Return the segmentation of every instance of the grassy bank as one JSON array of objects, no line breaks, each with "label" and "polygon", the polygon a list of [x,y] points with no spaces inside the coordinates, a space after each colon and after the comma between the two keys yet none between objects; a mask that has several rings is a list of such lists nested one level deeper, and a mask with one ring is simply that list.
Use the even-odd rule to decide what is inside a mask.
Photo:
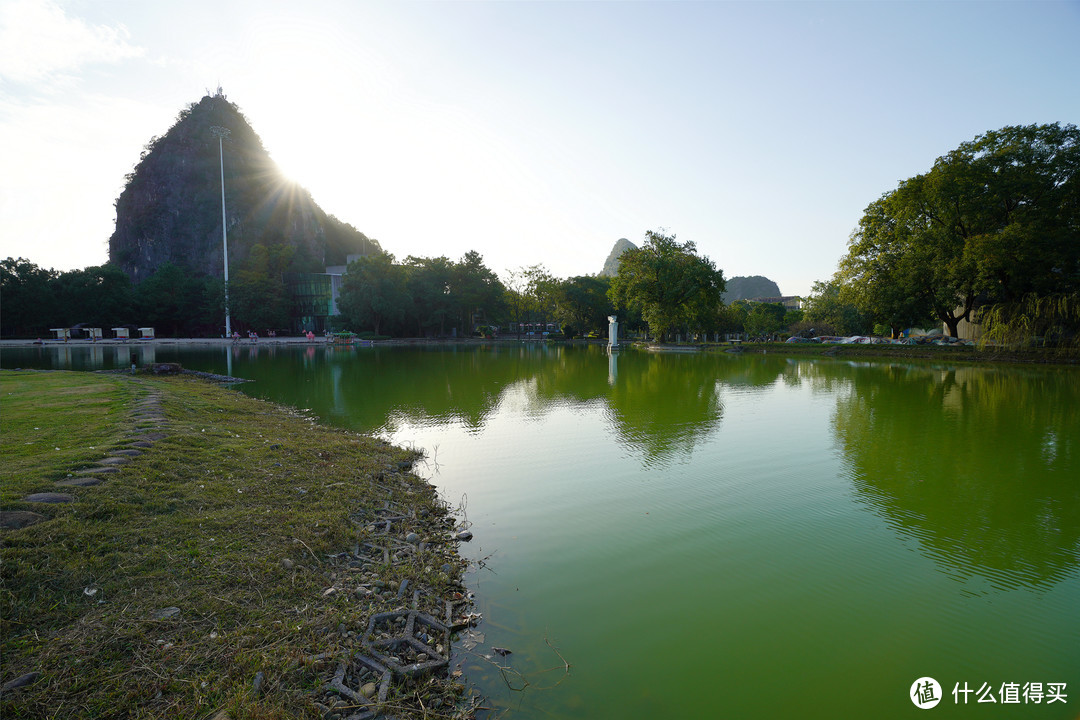
[{"label": "grassy bank", "polygon": [[[681,347],[696,347],[704,351],[762,353],[774,354],[779,356],[806,357],[885,358],[905,360],[927,360],[943,362],[978,363],[1047,364],[1075,365],[1080,363],[1080,352],[1070,348],[1062,349],[1026,348],[1022,349],[982,348],[977,346],[858,344],[778,343],[742,343],[736,347],[729,344],[682,344]],[[630,344],[646,347],[651,343],[630,341]]]},{"label": "grassy bank", "polygon": [[[418,455],[373,439],[318,425],[300,414],[192,379],[61,372],[1,372],[0,379],[2,476],[0,506],[7,516],[39,521],[3,532],[0,581],[1,683],[29,675],[27,685],[5,691],[0,699],[0,717],[167,717],[270,718],[326,716],[328,707],[343,718],[366,709],[363,702],[322,692],[340,663],[358,650],[371,614],[404,607],[417,587],[438,598],[460,598],[460,563],[449,537],[453,522],[431,487],[407,471]],[[444,674],[393,685],[381,709],[401,717],[450,717],[461,686]],[[388,507],[398,516],[392,535],[416,534],[395,563],[373,556],[362,561],[364,542],[381,543],[375,510]],[[24,499],[38,492],[65,493],[71,502],[43,503]],[[410,593],[397,592],[406,579]]]},{"label": "grassy bank", "polygon": [[771,352],[829,357],[884,358],[989,364],[994,363],[1019,364],[1053,364],[1074,365],[1080,360],[1080,356],[1075,349],[1048,349],[1036,348],[1014,349],[972,346],[928,345],[843,345],[768,343],[761,346]]}]

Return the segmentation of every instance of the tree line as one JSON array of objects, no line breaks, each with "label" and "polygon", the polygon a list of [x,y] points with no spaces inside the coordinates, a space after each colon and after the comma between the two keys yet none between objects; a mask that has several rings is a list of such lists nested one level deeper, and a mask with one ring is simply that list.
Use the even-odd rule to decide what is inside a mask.
[{"label": "tree line", "polygon": [[[1060,342],[1075,342],[1080,326],[1080,136],[1075,125],[1010,126],[981,135],[938,159],[928,172],[906,180],[867,206],[832,279],[816,282],[803,310],[786,310],[780,305],[723,301],[724,273],[690,241],[680,241],[663,230],[647,231],[643,245],[623,253],[615,277],[587,275],[559,279],[541,264],[509,270],[500,278],[474,250],[459,258],[409,256],[400,262],[382,248],[349,264],[343,277],[334,328],[394,336],[447,336],[554,328],[565,337],[606,334],[608,315],[617,314],[623,328],[663,341],[674,335],[734,333],[762,336],[778,334],[898,334],[903,328],[943,325],[955,337],[961,321],[982,322],[989,336],[1010,341],[1034,335]],[[4,336],[43,336],[50,327],[152,325],[163,335],[217,336],[222,333],[226,289],[220,280],[195,276],[169,263],[135,286],[119,268],[106,265],[65,272],[42,269],[22,257],[0,261]],[[307,268],[290,245],[271,239],[255,245],[230,280],[227,300],[237,328],[289,330],[298,315],[284,275]]]},{"label": "tree line", "polygon": [[554,324],[564,336],[604,332],[612,306],[607,296],[609,282],[605,277],[585,276],[557,279],[540,264],[507,271],[504,280],[487,266],[479,253],[470,250],[457,262],[445,257],[407,257],[401,264],[388,252],[364,256],[349,264],[343,278],[338,304],[341,316],[335,323],[343,328],[370,330],[379,335],[426,337],[431,336],[494,334],[500,330],[517,333]]},{"label": "tree line", "polygon": [[[719,300],[724,290],[724,276],[710,259],[698,256],[694,242],[681,242],[661,231],[648,231],[643,247],[624,252],[618,276],[585,275],[558,279],[541,264],[506,271],[501,279],[474,250],[459,258],[407,256],[402,263],[382,249],[349,263],[343,276],[338,303],[340,315],[331,319],[333,328],[400,337],[441,337],[499,333],[517,335],[551,329],[556,337],[606,336],[609,316],[616,313],[625,332],[647,334],[662,341],[675,334],[749,333],[756,336],[777,333],[801,319],[801,312],[741,300],[726,306]],[[0,292],[4,298],[3,335],[10,337],[45,337],[52,327],[154,326],[161,336],[222,336],[226,289],[220,279],[195,276],[181,266],[165,264],[143,282],[134,285],[120,268],[110,264],[65,272],[44,269],[21,257],[0,261]],[[293,329],[297,313],[284,277],[297,269],[293,249],[281,243],[256,244],[229,281],[228,301],[233,327],[240,331],[274,329],[281,332]]]},{"label": "tree line", "polygon": [[177,265],[162,265],[154,275],[137,285],[133,285],[125,272],[115,265],[109,264],[62,272],[42,268],[23,257],[0,260],[0,295],[3,303],[2,334],[7,337],[45,337],[52,327],[69,328],[79,324],[107,329],[124,326],[153,326],[163,335],[201,336],[213,333],[223,317],[224,295],[221,280],[195,277]]},{"label": "tree line", "polygon": [[429,258],[408,257],[403,263],[396,263],[393,255],[385,252],[364,257],[347,266],[338,303],[342,326],[392,335],[446,335],[448,326],[466,334],[497,331],[518,335],[551,327],[561,337],[606,336],[609,315],[618,315],[621,326],[631,333],[643,333],[663,342],[675,335],[685,336],[736,333],[764,336],[782,332],[803,320],[802,311],[785,309],[782,305],[737,301],[726,306],[721,299],[726,284],[722,273],[708,257],[700,257],[693,241],[683,242],[659,229],[647,232],[641,248],[627,250],[621,257],[616,276],[591,275],[557,278],[541,264],[509,270],[501,280],[474,251],[455,262],[445,257]]}]

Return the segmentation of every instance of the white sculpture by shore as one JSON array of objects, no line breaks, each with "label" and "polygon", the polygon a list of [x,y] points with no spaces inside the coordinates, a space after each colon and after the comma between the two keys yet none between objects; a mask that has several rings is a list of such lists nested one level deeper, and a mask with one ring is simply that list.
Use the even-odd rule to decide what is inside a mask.
[{"label": "white sculpture by shore", "polygon": [[618,347],[618,327],[617,316],[612,315],[608,316],[609,324],[609,328],[608,347]]}]

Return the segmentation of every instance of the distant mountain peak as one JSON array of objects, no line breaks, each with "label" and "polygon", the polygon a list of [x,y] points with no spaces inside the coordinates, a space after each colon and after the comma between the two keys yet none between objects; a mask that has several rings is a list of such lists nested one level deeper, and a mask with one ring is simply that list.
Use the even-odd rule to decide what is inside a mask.
[{"label": "distant mountain peak", "polygon": [[726,280],[726,289],[723,295],[723,302],[728,303],[735,301],[761,297],[777,297],[782,295],[778,286],[774,281],[762,276],[737,276]]},{"label": "distant mountain peak", "polygon": [[639,248],[633,243],[625,238],[619,238],[615,243],[605,262],[600,274],[602,276],[614,277],[618,274],[619,262],[622,254],[628,250]]}]

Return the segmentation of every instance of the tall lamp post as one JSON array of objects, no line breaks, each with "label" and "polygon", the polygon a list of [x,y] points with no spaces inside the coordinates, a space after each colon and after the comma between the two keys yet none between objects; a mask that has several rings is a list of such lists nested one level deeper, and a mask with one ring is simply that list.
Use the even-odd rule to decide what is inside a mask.
[{"label": "tall lamp post", "polygon": [[219,155],[221,178],[222,212],[223,240],[224,275],[225,328],[227,338],[232,336],[229,308],[229,295],[228,286],[229,280],[226,217],[225,192],[223,164],[223,139],[229,136],[230,129],[219,126],[211,126],[210,131],[219,138]]}]

